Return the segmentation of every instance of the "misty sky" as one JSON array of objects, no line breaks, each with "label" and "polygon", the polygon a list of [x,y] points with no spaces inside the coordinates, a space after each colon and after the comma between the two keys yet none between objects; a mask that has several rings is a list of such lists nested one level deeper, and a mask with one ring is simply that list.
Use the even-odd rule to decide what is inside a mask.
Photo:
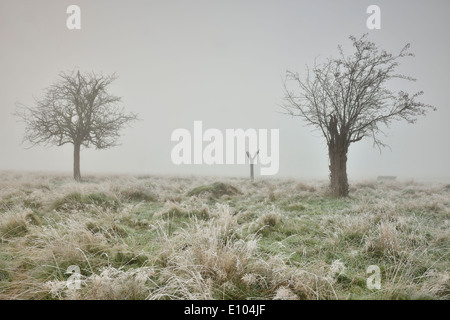
[{"label": "misty sky", "polygon": [[[0,0],[0,170],[54,171],[71,173],[73,152],[71,146],[23,148],[22,141],[25,126],[12,116],[17,102],[33,106],[33,96],[40,97],[45,88],[55,82],[60,71],[70,71],[76,67],[83,71],[117,73],[119,77],[110,91],[122,97],[126,110],[138,113],[142,120],[123,131],[121,146],[108,150],[83,149],[81,157],[81,173],[204,174],[244,176],[249,173],[246,165],[173,165],[170,156],[174,143],[170,141],[172,130],[179,128],[193,129],[193,120],[202,120],[204,128],[263,128],[280,130],[280,177],[326,178],[328,174],[327,148],[324,139],[298,118],[293,119],[279,112],[283,94],[282,80],[287,70],[302,72],[318,57],[318,61],[337,54],[337,45],[341,43],[347,52],[351,52],[350,35],[360,36],[368,31],[370,39],[388,51],[397,52],[409,41],[415,57],[403,60],[399,72],[418,78],[417,82],[402,82],[394,85],[409,92],[424,91],[421,101],[436,106],[439,110],[419,119],[415,125],[397,122],[393,124],[384,140],[392,149],[384,149],[381,155],[369,139],[350,145],[348,165],[349,179],[375,178],[379,175],[395,175],[402,178],[427,178],[450,180],[450,124],[449,88],[450,58],[450,1],[364,1],[358,0],[336,1],[250,1],[246,0],[208,1],[187,0],[181,1],[44,1]],[[381,30],[368,30],[366,26],[366,8],[373,3],[381,7]],[[68,30],[66,26],[66,8],[72,4],[81,6],[81,30]]]}]

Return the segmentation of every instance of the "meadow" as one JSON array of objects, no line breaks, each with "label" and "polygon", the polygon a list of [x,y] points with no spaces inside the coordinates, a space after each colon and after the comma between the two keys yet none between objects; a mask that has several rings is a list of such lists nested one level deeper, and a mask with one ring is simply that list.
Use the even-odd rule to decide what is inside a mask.
[{"label": "meadow", "polygon": [[[86,176],[82,183],[77,183],[68,175],[8,172],[1,172],[0,177],[0,299],[331,299],[450,299],[450,262],[450,185],[442,183],[350,181],[350,197],[336,198],[329,195],[328,181],[309,181],[290,179],[258,179],[253,183],[244,178],[104,175]],[[372,265],[380,267],[381,289],[368,289],[367,284],[367,268]],[[69,285],[74,266],[80,270],[79,286]]]}]

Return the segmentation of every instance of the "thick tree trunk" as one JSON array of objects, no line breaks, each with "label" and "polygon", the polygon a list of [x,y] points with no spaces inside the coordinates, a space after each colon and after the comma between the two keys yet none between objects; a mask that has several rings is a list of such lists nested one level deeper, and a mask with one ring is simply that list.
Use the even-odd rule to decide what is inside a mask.
[{"label": "thick tree trunk", "polygon": [[348,196],[349,190],[347,174],[346,168],[347,160],[347,148],[340,148],[335,146],[334,148],[330,148],[329,152],[330,166],[330,174],[331,190],[333,195],[337,197],[343,197]]},{"label": "thick tree trunk", "polygon": [[74,179],[79,182],[81,181],[80,162],[80,149],[81,145],[78,143],[74,143],[74,172],[73,170],[74,175]]},{"label": "thick tree trunk", "polygon": [[337,197],[344,197],[348,196],[349,190],[346,167],[347,163],[347,155],[349,144],[347,137],[348,133],[346,127],[344,126],[339,127],[337,117],[331,115],[329,125],[330,140],[328,143],[330,166],[329,164],[331,189],[333,195]]}]

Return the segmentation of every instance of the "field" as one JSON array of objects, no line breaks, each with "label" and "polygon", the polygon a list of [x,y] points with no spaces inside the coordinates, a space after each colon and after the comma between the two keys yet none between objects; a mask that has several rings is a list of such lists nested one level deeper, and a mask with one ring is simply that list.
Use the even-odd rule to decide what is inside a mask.
[{"label": "field", "polygon": [[[450,227],[450,185],[436,183],[351,181],[350,198],[339,199],[328,196],[327,181],[308,181],[265,179],[252,183],[242,178],[137,176],[86,176],[83,183],[75,183],[70,176],[4,172],[0,176],[0,299],[450,299],[449,263]],[[367,287],[369,265],[380,267],[381,289]],[[69,273],[79,269],[81,276]]]}]

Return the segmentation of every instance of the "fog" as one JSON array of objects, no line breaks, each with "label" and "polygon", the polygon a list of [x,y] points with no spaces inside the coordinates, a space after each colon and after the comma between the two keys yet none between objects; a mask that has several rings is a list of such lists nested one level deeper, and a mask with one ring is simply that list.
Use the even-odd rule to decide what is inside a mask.
[{"label": "fog", "polygon": [[[174,165],[171,159],[171,151],[175,144],[171,139],[171,133],[178,128],[193,130],[194,121],[201,120],[205,128],[216,128],[223,131],[234,128],[279,129],[280,140],[279,177],[312,178],[326,178],[328,174],[327,148],[323,137],[299,119],[282,114],[283,80],[286,70],[303,72],[306,66],[338,53],[337,45],[342,44],[345,51],[351,53],[350,35],[360,36],[369,32],[369,39],[388,51],[397,52],[408,42],[415,58],[405,59],[399,69],[401,73],[417,78],[417,82],[397,82],[392,84],[409,92],[424,91],[421,101],[439,108],[413,125],[402,122],[393,123],[382,140],[391,147],[379,151],[368,138],[350,146],[348,166],[349,179],[371,179],[381,175],[391,175],[406,179],[429,179],[450,180],[450,148],[447,140],[450,136],[448,94],[450,68],[449,1],[443,1],[213,1],[8,1],[0,0],[0,170],[72,172],[72,146],[27,148],[22,142],[25,126],[12,115],[18,102],[31,106],[47,87],[56,81],[59,72],[74,70],[117,73],[119,77],[111,88],[111,92],[122,97],[125,110],[139,114],[141,120],[123,130],[120,146],[106,150],[83,149],[81,155],[81,173],[181,174],[224,175],[242,176],[248,174],[248,165]],[[76,3],[81,9],[81,30],[70,30],[66,27],[67,7]],[[366,7],[376,3],[381,9],[381,30],[368,30]]]}]

